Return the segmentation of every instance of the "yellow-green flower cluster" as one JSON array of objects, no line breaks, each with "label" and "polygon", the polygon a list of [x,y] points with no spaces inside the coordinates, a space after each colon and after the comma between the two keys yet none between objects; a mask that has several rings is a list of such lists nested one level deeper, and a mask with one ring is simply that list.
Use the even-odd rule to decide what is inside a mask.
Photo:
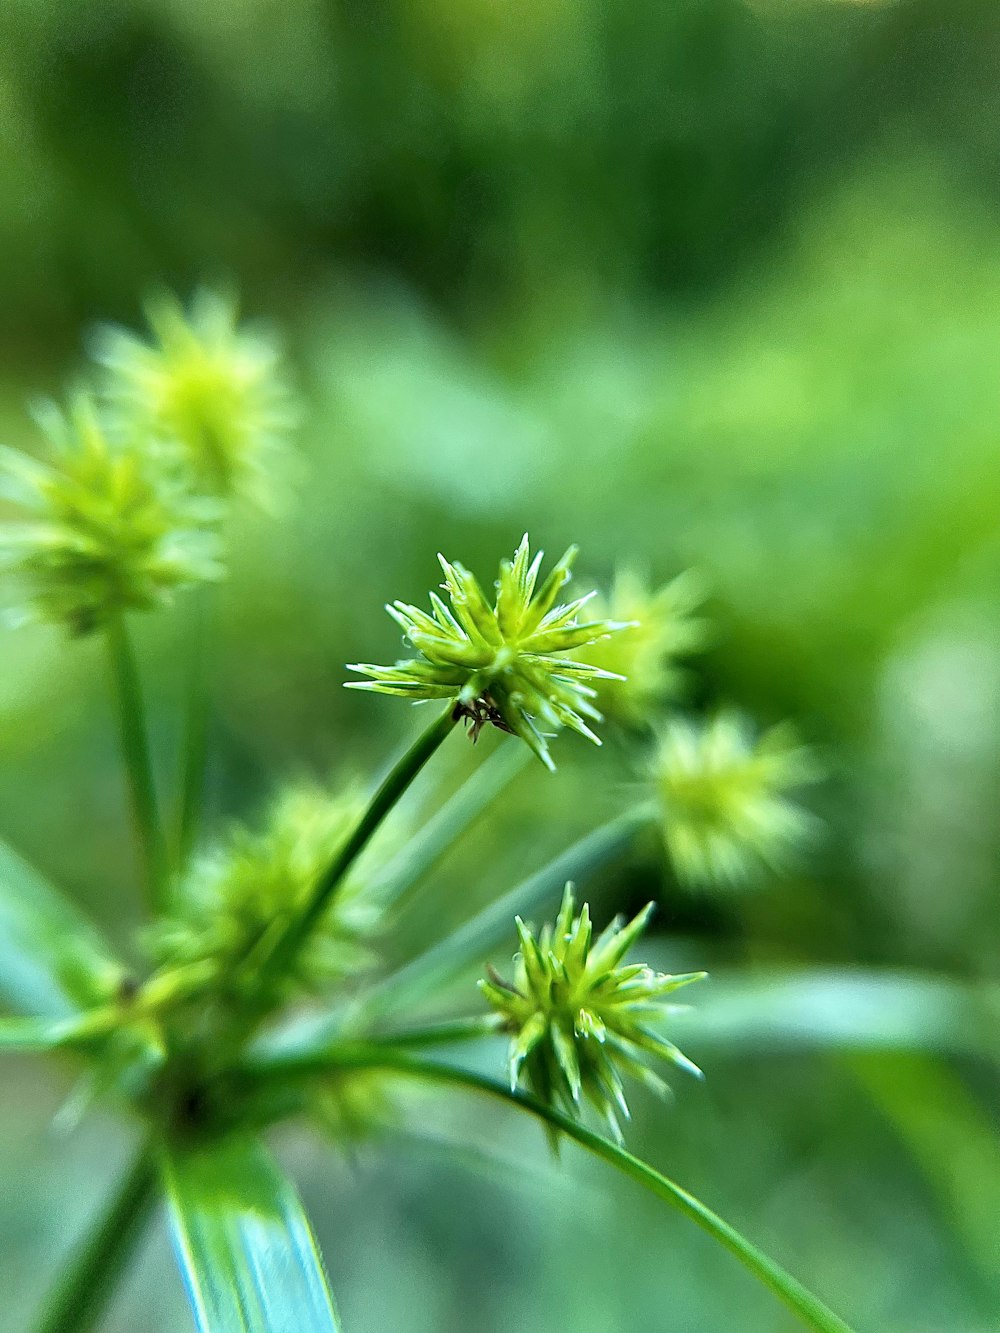
[{"label": "yellow-green flower cluster", "polygon": [[706,597],[702,580],[691,570],[655,590],[632,568],[619,569],[608,597],[597,597],[591,609],[595,618],[605,617],[625,626],[619,632],[582,649],[580,658],[613,674],[616,678],[601,680],[598,685],[598,704],[607,716],[628,727],[640,728],[649,724],[659,707],[680,695],[686,677],[680,660],[705,648],[708,638],[707,622],[696,614]]},{"label": "yellow-green flower cluster", "polygon": [[621,625],[606,619],[579,619],[593,593],[562,605],[556,600],[568,579],[577,548],[570,547],[539,587],[541,551],[532,561],[526,534],[512,559],[501,562],[495,603],[490,605],[473,573],[439,555],[451,608],[431,592],[431,614],[399,601],[386,608],[420,656],[388,667],[358,663],[347,668],[372,678],[349,686],[418,700],[454,698],[460,715],[469,718],[475,733],[486,721],[520,736],[551,770],[548,736],[566,726],[600,744],[588,721],[601,721],[594,683],[612,677],[607,670],[563,655],[621,630]]},{"label": "yellow-green flower cluster", "polygon": [[[205,964],[220,992],[252,998],[258,983],[257,965],[300,912],[320,876],[355,825],[363,805],[360,793],[349,790],[334,796],[319,786],[292,787],[275,801],[260,832],[236,824],[222,842],[197,858],[178,890],[177,901],[170,915],[156,926],[150,944],[158,960],[166,966]],[[364,942],[374,926],[376,914],[355,885],[344,886],[286,982],[287,988],[311,990],[359,972],[371,961]]]},{"label": "yellow-green flower cluster", "polygon": [[765,870],[782,870],[814,828],[815,819],[788,796],[791,791],[819,776],[809,750],[798,744],[788,727],[776,727],[757,738],[747,720],[735,713],[723,713],[705,722],[677,719],[666,724],[659,734],[652,772],[660,798],[666,847],[678,879],[692,886],[741,886]]},{"label": "yellow-green flower cluster", "polygon": [[662,1095],[667,1085],[645,1063],[646,1055],[658,1056],[695,1075],[701,1072],[662,1032],[659,1025],[677,1009],[666,1000],[673,992],[706,974],[661,975],[642,964],[625,965],[623,959],[650,919],[652,903],[626,924],[619,916],[594,940],[587,904],[576,916],[572,885],[567,885],[556,923],[544,925],[537,937],[518,917],[516,921],[521,947],[515,958],[515,975],[510,984],[496,975],[479,983],[483,995],[501,1016],[511,1036],[509,1068],[512,1089],[521,1081],[543,1102],[578,1114],[584,1099],[603,1115],[616,1139],[622,1138],[618,1116],[629,1117],[622,1076],[629,1074]]},{"label": "yellow-green flower cluster", "polygon": [[278,347],[264,331],[239,326],[235,301],[203,289],[194,296],[188,314],[174,297],[163,296],[147,305],[150,341],[115,326],[99,330],[94,351],[105,372],[101,389],[108,406],[127,434],[168,441],[185,451],[198,487],[226,499],[239,492],[265,504],[272,496],[274,466],[295,417],[291,398],[282,376]]},{"label": "yellow-green flower cluster", "polygon": [[6,448],[0,455],[0,494],[18,508],[19,517],[0,526],[0,564],[16,578],[23,594],[20,618],[63,623],[76,636],[95,630],[122,611],[160,607],[181,588],[222,577],[217,502],[190,494],[168,459],[130,439],[114,440],[89,396],[79,394],[65,415],[52,404],[38,413],[51,448],[46,463]]}]

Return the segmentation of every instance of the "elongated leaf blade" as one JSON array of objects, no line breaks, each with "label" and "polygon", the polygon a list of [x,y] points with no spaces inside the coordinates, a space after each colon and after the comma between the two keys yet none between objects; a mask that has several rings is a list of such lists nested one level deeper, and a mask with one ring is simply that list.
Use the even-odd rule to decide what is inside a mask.
[{"label": "elongated leaf blade", "polygon": [[0,1019],[0,1052],[33,1052],[51,1050],[64,1043],[70,1026],[62,1021],[31,1018],[14,1018],[12,1019]]},{"label": "elongated leaf blade", "polygon": [[531,753],[523,745],[507,744],[497,750],[424,825],[371,881],[366,892],[385,908],[396,908],[423,879],[456,841],[479,817],[499,794],[531,762]]},{"label": "elongated leaf blade", "polygon": [[82,1008],[105,999],[122,973],[94,927],[36,871],[4,843],[0,842],[0,998],[21,1012],[54,1018],[67,1017]]},{"label": "elongated leaf blade", "polygon": [[177,1255],[200,1333],[338,1333],[339,1325],[318,1248],[296,1192],[267,1151],[253,1138],[238,1138],[193,1150],[166,1153],[163,1167]]}]

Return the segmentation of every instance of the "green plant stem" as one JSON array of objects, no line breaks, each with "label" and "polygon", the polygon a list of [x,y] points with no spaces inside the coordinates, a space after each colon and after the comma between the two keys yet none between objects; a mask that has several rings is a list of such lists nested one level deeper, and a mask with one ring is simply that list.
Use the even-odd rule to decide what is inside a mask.
[{"label": "green plant stem", "polygon": [[134,824],[144,861],[150,906],[154,911],[162,907],[166,880],[166,862],[164,838],[157,803],[138,667],[123,618],[119,613],[107,623],[107,639],[114,692],[118,708],[121,746],[127,774]]},{"label": "green plant stem", "polygon": [[[447,708],[414,742],[395,764],[376,791],[353,832],[316,883],[304,911],[291,922],[287,930],[276,941],[268,956],[261,963],[261,978],[267,980],[286,969],[310,936],[329,904],[334,893],[374,834],[424,766],[451,732],[456,724],[453,704],[449,703]],[[262,984],[261,993],[267,994],[267,986]]]},{"label": "green plant stem", "polygon": [[153,1157],[148,1148],[144,1146],[122,1180],[113,1198],[50,1295],[35,1328],[35,1333],[86,1333],[95,1326],[129,1255],[140,1235],[153,1201],[156,1175]]},{"label": "green plant stem", "polygon": [[177,818],[177,869],[183,869],[198,833],[204,798],[210,703],[209,677],[206,658],[211,637],[210,630],[214,617],[214,587],[202,586],[194,593],[187,674],[183,742],[180,779],[180,800]]},{"label": "green plant stem", "polygon": [[462,1086],[495,1097],[531,1114],[613,1166],[689,1218],[733,1254],[754,1275],[808,1327],[819,1333],[852,1333],[852,1328],[785,1270],[694,1196],[636,1157],[523,1091],[512,1091],[506,1085],[476,1073],[412,1055],[407,1051],[369,1043],[330,1048],[324,1059],[299,1057],[273,1060],[253,1072],[286,1079],[292,1075],[317,1075],[335,1068],[379,1068],[431,1082]]}]

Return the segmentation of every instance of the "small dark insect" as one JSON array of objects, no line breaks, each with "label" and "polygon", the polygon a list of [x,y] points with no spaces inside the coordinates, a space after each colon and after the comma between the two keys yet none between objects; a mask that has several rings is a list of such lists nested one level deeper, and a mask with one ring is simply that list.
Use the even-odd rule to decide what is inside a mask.
[{"label": "small dark insect", "polygon": [[483,726],[489,723],[505,733],[513,734],[512,729],[505,721],[495,703],[488,694],[484,694],[470,703],[459,702],[455,705],[453,716],[456,721],[465,720],[468,724],[468,732],[473,742],[477,741]]}]

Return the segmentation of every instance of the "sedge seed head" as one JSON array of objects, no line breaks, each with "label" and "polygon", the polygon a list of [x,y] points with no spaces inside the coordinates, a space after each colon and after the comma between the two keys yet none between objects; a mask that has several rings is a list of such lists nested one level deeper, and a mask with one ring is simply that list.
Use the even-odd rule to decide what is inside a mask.
[{"label": "sedge seed head", "polygon": [[278,347],[268,332],[240,325],[235,301],[218,293],[200,289],[186,311],[177,299],[165,294],[147,304],[148,340],[118,326],[98,329],[93,351],[104,372],[101,392],[111,412],[127,432],[175,443],[185,452],[200,489],[225,500],[240,492],[266,507],[274,487],[274,468],[297,416],[283,373]]},{"label": "sedge seed head", "polygon": [[[172,914],[154,926],[149,937],[151,952],[164,967],[208,963],[220,992],[238,996],[255,993],[259,981],[252,962],[257,950],[266,951],[266,940],[277,937],[301,913],[320,876],[356,824],[364,803],[360,788],[332,794],[318,785],[296,786],[278,796],[258,830],[235,824],[224,838],[197,858],[179,886]],[[375,927],[375,916],[358,885],[349,882],[342,887],[284,985],[289,992],[316,990],[362,972],[372,961],[366,942]]]},{"label": "sedge seed head", "polygon": [[0,454],[0,494],[15,505],[18,516],[0,526],[0,562],[21,588],[19,619],[61,623],[77,636],[98,629],[119,611],[152,609],[170,602],[179,589],[223,577],[217,503],[191,494],[168,452],[114,436],[89,395],[78,393],[65,413],[53,404],[44,404],[36,414],[50,446],[45,462],[5,448]]},{"label": "sedge seed head", "polygon": [[685,658],[706,648],[709,637],[708,622],[697,613],[707,597],[703,581],[694,571],[687,571],[655,591],[635,569],[625,566],[617,572],[609,596],[596,598],[591,610],[594,616],[607,618],[624,625],[620,632],[582,648],[580,658],[611,673],[612,678],[598,681],[598,705],[608,717],[628,728],[640,728],[649,724],[657,709],[679,697],[685,687],[686,673],[680,663]]},{"label": "sedge seed head", "polygon": [[589,723],[603,720],[595,703],[597,682],[611,678],[609,671],[564,655],[619,631],[623,627],[612,620],[580,617],[593,594],[562,604],[557,599],[568,578],[577,549],[571,546],[539,585],[542,551],[532,559],[526,534],[511,560],[502,561],[493,604],[488,601],[474,575],[463,566],[439,556],[450,606],[432,592],[430,614],[398,600],[387,609],[419,656],[386,667],[363,663],[348,668],[370,678],[350,686],[417,700],[451,698],[476,731],[486,721],[520,736],[549,768],[554,767],[548,749],[549,734],[567,726],[600,745]]},{"label": "sedge seed head", "polygon": [[619,1116],[629,1117],[624,1092],[624,1076],[632,1076],[661,1095],[668,1093],[667,1085],[646,1063],[651,1055],[697,1075],[701,1073],[661,1031],[662,1022],[676,1009],[667,999],[678,989],[705,976],[703,972],[671,976],[638,964],[625,964],[624,957],[648,922],[652,903],[628,923],[617,916],[595,940],[586,903],[577,915],[572,886],[567,884],[557,919],[536,933],[517,918],[520,946],[511,983],[497,976],[479,982],[480,989],[510,1032],[509,1070],[512,1089],[521,1081],[540,1100],[575,1115],[587,1101],[604,1117],[616,1139],[621,1139]]},{"label": "sedge seed head", "polygon": [[757,737],[746,717],[727,711],[703,722],[675,718],[664,726],[658,735],[652,773],[660,801],[664,842],[677,878],[690,886],[741,887],[753,882],[762,872],[783,870],[815,829],[815,818],[792,799],[793,790],[819,777],[811,752],[799,743],[788,726],[778,726]]}]

